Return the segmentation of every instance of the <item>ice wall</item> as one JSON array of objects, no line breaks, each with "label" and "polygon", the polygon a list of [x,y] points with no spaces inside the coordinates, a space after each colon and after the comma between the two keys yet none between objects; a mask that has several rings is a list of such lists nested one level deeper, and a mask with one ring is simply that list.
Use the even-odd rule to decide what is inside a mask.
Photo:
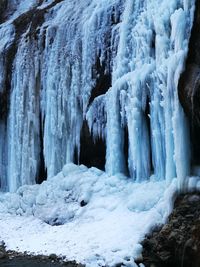
[{"label": "ice wall", "polygon": [[[187,121],[178,100],[177,89],[180,74],[183,70],[194,16],[195,0],[133,0],[88,0],[16,1],[9,0],[0,27],[0,35],[2,39],[0,46],[0,97],[8,90],[8,79],[10,80],[7,116],[0,116],[0,177],[2,190],[15,191],[21,184],[33,184],[40,174],[41,160],[44,159],[48,177],[55,175],[65,163],[72,162],[80,151],[80,138],[83,121],[87,121],[93,139],[106,139],[106,170],[110,175],[121,172],[131,176],[133,180],[139,181],[146,180],[151,176],[158,180],[165,179],[169,184],[172,178],[177,177],[182,187],[186,178],[190,171],[190,152]],[[104,75],[111,74],[112,81],[109,90],[100,88],[95,97],[91,99],[93,91],[97,84],[100,73],[98,69],[103,69]],[[9,47],[15,48],[10,68],[5,70]],[[125,152],[126,146],[126,132],[128,136],[128,156]]]}]

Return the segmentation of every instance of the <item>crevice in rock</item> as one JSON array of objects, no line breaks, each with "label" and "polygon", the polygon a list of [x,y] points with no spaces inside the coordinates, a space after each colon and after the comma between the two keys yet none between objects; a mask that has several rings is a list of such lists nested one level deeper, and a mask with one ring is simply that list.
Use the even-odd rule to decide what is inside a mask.
[{"label": "crevice in rock", "polygon": [[6,55],[3,55],[5,63],[5,80],[3,85],[2,86],[0,96],[0,104],[1,108],[0,115],[0,120],[6,120],[7,116],[8,116],[9,106],[10,97],[11,85],[12,73],[13,67],[13,63],[17,50],[17,48],[16,39],[11,46],[8,49],[5,54]]},{"label": "crevice in rock", "polygon": [[146,122],[148,133],[149,142],[150,150],[149,157],[150,155],[150,165],[151,173],[154,173],[153,161],[152,154],[153,156],[151,141],[151,127],[150,112],[150,100],[149,96],[147,96],[146,103],[145,112],[144,112],[145,114]]},{"label": "crevice in rock", "polygon": [[120,11],[122,11],[121,8],[122,8],[121,6],[117,6],[117,9],[116,7],[112,7],[111,22],[112,27],[114,25],[118,25],[116,24],[120,23],[120,17],[122,12]]},{"label": "crevice in rock", "polygon": [[8,104],[8,93],[5,89],[3,92],[0,92],[0,108],[1,106],[0,113],[0,121],[4,120],[7,116]]},{"label": "crevice in rock", "polygon": [[43,137],[43,127],[42,116],[40,112],[40,156],[39,165],[38,174],[36,178],[36,183],[41,184],[43,181],[47,179],[47,169],[45,165],[45,163],[43,151],[44,148],[43,143],[44,138]]},{"label": "crevice in rock", "polygon": [[129,166],[128,162],[129,152],[129,140],[128,131],[128,127],[126,127],[128,126],[124,127],[124,154],[125,162],[126,172],[125,174],[129,177],[130,177]]},{"label": "crevice in rock", "polygon": [[91,93],[91,95],[89,101],[89,105],[92,103],[95,98],[106,93],[111,86],[111,75],[106,69],[106,63],[104,62],[101,63],[100,58],[98,55],[95,65],[93,67],[93,79],[96,79],[96,84]]}]

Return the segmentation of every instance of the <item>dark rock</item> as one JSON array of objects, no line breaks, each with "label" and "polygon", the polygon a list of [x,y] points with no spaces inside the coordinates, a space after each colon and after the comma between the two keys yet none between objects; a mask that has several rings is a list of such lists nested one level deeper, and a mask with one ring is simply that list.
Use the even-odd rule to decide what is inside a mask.
[{"label": "dark rock", "polygon": [[83,164],[87,166],[88,167],[95,167],[99,169],[104,170],[105,168],[106,146],[105,142],[102,138],[98,138],[95,142],[91,134],[88,126],[87,121],[84,121],[82,127],[80,138],[80,154],[78,159],[78,155],[75,150],[75,163]]},{"label": "dark rock", "polygon": [[50,254],[49,257],[50,260],[57,260],[57,255],[55,254]]},{"label": "dark rock", "polygon": [[65,262],[64,261],[63,266],[68,267],[85,267],[85,265],[79,264],[78,264],[74,261],[68,261],[70,262]]},{"label": "dark rock", "polygon": [[126,266],[122,263],[118,263],[114,266],[117,267],[119,267]]},{"label": "dark rock", "polygon": [[36,255],[29,255],[28,252],[21,253],[14,251],[8,250],[7,252],[4,246],[0,246],[0,265],[1,267],[8,266],[29,266],[48,267],[52,266],[59,267],[63,266],[68,267],[84,267],[84,265],[77,263],[74,261],[65,261],[68,259],[64,258],[60,258],[55,254],[53,253],[48,256],[40,255],[34,256]]},{"label": "dark rock", "polygon": [[189,46],[189,50],[186,63],[185,71],[181,75],[179,82],[178,92],[180,101],[189,119],[188,121],[190,126],[191,143],[192,147],[191,152],[192,150],[192,163],[199,166],[200,160],[200,141],[199,137],[200,133],[200,48],[200,1],[198,0],[196,2],[196,7],[193,26],[190,39]]},{"label": "dark rock", "polygon": [[200,49],[199,51],[200,43],[200,2],[196,0],[196,6],[194,22],[191,34],[189,45],[189,50],[186,63],[186,70],[182,73],[179,85],[179,97],[182,104],[187,114],[191,118],[194,123],[199,123],[200,116],[200,110],[198,105],[200,101]]},{"label": "dark rock", "polygon": [[8,1],[6,0],[0,0],[0,24],[4,22],[4,15],[5,11],[7,8]]},{"label": "dark rock", "polygon": [[164,262],[167,262],[172,256],[172,254],[168,251],[162,251],[161,253],[160,251],[159,257],[160,255],[160,259]]},{"label": "dark rock", "polygon": [[80,202],[80,206],[83,207],[87,205],[87,202],[84,200],[83,200]]},{"label": "dark rock", "polygon": [[0,259],[6,258],[7,254],[6,256],[6,252],[2,251],[0,251]]},{"label": "dark rock", "polygon": [[174,209],[172,213],[169,217],[169,222],[165,225],[158,232],[157,230],[150,235],[147,235],[146,239],[142,243],[143,247],[143,251],[142,255],[144,259],[139,262],[142,262],[146,267],[150,267],[152,264],[156,267],[200,267],[200,207],[198,199],[200,199],[200,193],[192,194],[187,194],[178,196],[175,202]]},{"label": "dark rock", "polygon": [[146,239],[145,241],[144,239],[143,246],[143,247],[147,249],[151,249],[152,247],[156,246],[156,241],[153,239]]},{"label": "dark rock", "polygon": [[5,247],[5,242],[4,241],[0,241],[0,259],[3,259],[7,257],[7,253]]},{"label": "dark rock", "polygon": [[2,241],[0,241],[0,248],[5,248],[5,243],[2,239]]},{"label": "dark rock", "polygon": [[193,195],[187,199],[189,200],[187,201],[192,202],[196,202],[200,201],[200,196],[198,195]]}]

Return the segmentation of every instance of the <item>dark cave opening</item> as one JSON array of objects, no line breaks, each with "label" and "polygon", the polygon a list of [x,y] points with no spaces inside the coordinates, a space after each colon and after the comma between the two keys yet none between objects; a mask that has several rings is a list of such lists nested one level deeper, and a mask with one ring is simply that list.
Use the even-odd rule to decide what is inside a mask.
[{"label": "dark cave opening", "polygon": [[80,141],[80,150],[79,161],[77,158],[76,152],[75,155],[75,163],[83,164],[87,166],[88,167],[95,167],[102,170],[105,170],[106,147],[105,141],[99,138],[95,141],[93,139],[90,133],[88,125],[86,121],[84,121],[83,124],[81,132]]},{"label": "dark cave opening", "polygon": [[[89,167],[95,167],[102,170],[105,170],[106,147],[105,139],[100,138],[94,139],[91,134],[86,120],[83,123],[81,132],[80,137],[80,153],[78,157],[77,148],[74,154],[74,160],[76,164],[83,164]],[[89,101],[88,106],[92,105],[95,98],[106,93],[111,86],[111,75],[106,64],[107,61],[101,62],[100,55],[97,58],[92,70],[92,79],[96,80],[95,85],[91,93]]]}]

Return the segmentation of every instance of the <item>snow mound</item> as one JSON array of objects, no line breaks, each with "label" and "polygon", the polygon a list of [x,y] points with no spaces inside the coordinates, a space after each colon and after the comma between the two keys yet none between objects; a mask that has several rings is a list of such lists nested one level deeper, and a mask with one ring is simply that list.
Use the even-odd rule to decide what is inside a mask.
[{"label": "snow mound", "polygon": [[129,179],[120,174],[111,176],[95,168],[88,168],[82,165],[78,166],[73,164],[69,164],[64,166],[61,172],[39,185],[25,186],[20,187],[16,193],[0,193],[0,229],[1,227],[0,239],[5,240],[7,247],[11,249],[33,253],[42,253],[47,255],[55,252],[59,255],[65,256],[69,260],[74,260],[86,264],[86,266],[113,266],[118,263],[123,263],[127,266],[134,266],[134,259],[140,256],[141,248],[140,242],[146,233],[154,226],[158,224],[164,223],[172,208],[172,197],[176,190],[176,184],[175,180],[167,190],[164,181],[157,182],[153,181],[138,183],[134,183]]}]

